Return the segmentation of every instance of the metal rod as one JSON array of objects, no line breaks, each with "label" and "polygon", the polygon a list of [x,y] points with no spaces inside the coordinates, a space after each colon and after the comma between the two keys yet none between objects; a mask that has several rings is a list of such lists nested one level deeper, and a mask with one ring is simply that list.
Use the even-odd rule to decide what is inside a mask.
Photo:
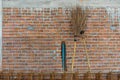
[{"label": "metal rod", "polygon": [[61,53],[62,63],[62,67],[65,72],[67,70],[66,65],[66,46],[64,41],[62,41],[61,46],[61,50],[62,48]]}]

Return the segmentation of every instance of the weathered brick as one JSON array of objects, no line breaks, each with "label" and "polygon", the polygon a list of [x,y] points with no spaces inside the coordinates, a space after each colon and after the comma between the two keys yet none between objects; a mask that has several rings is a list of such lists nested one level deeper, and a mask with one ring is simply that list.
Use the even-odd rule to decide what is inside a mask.
[{"label": "weathered brick", "polygon": [[[74,48],[74,37],[70,20],[71,19],[70,14],[70,10],[68,9],[57,8],[53,9],[46,8],[42,9],[30,8],[3,8],[3,59],[2,66],[3,70],[9,69],[12,70],[30,70],[51,71],[62,71],[61,56],[61,41],[65,41],[66,42],[67,58],[67,67],[69,71],[71,70],[72,56]],[[87,37],[86,39],[87,43],[87,47],[90,58],[91,66],[91,70],[92,68],[93,72],[102,71],[106,72],[110,70],[111,70],[115,71],[120,70],[119,66],[120,60],[119,61],[120,55],[119,56],[120,48],[120,39],[118,23],[115,17],[115,24],[118,30],[114,30],[114,31],[110,29],[111,23],[110,21],[109,23],[109,18],[104,8],[99,8],[95,9],[89,10],[88,15],[87,28],[85,34]],[[77,44],[75,62],[75,70],[79,71],[86,72],[88,68],[85,52],[83,40],[79,37],[77,37]],[[28,29],[28,27],[32,27],[32,29]]]}]

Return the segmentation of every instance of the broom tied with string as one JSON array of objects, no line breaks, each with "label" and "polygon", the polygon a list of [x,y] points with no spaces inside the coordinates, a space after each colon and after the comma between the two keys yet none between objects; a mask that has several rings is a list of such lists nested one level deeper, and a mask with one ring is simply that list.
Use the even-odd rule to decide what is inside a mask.
[{"label": "broom tied with string", "polygon": [[71,15],[71,22],[73,27],[74,25],[73,29],[75,37],[76,36],[78,36],[84,34],[84,31],[86,27],[86,23],[87,17],[86,19],[87,14],[85,12],[87,11],[85,11],[80,7],[79,6],[77,7],[73,9],[72,8]]},{"label": "broom tied with string", "polygon": [[71,21],[73,28],[72,28],[74,32],[74,53],[72,57],[72,72],[74,68],[74,62],[76,51],[76,40],[77,42],[76,37],[79,36],[83,39],[86,53],[86,56],[88,64],[88,68],[91,73],[90,64],[89,57],[86,46],[86,42],[83,35],[85,31],[87,18],[87,10],[83,10],[80,6],[76,6],[73,10],[72,8],[71,15]]}]

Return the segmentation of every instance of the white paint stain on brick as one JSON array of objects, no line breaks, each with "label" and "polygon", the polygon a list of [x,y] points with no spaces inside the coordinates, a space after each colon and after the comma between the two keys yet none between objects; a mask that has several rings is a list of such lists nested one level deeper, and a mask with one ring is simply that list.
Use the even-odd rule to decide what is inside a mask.
[{"label": "white paint stain on brick", "polygon": [[[108,14],[110,20],[111,26],[114,25],[115,21],[118,21],[120,26],[120,8],[116,8],[106,7],[106,10]],[[112,27],[117,27],[115,26],[114,26]]]}]

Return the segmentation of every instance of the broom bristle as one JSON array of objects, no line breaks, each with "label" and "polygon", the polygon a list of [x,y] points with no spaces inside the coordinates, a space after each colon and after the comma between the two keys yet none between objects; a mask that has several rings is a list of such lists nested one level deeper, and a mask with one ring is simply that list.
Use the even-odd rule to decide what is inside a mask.
[{"label": "broom bristle", "polygon": [[[81,31],[84,31],[86,27],[86,23],[87,17],[86,19],[87,15],[87,10],[83,10],[80,6],[78,6],[74,9],[72,9],[71,16],[71,22],[73,27],[74,35],[81,35]],[[84,34],[84,33],[83,32],[83,34]]]}]

